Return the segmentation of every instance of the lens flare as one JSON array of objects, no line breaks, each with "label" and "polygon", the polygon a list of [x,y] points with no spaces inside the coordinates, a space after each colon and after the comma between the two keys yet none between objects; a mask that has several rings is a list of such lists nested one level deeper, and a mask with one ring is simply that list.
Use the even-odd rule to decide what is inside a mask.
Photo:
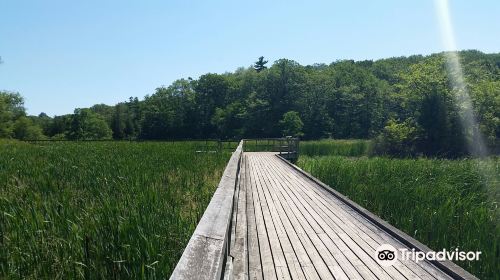
[{"label": "lens flare", "polygon": [[456,46],[450,12],[448,0],[435,0],[437,14],[440,24],[442,41],[445,51],[446,64],[448,75],[450,79],[456,106],[459,108],[462,127],[465,131],[467,146],[470,154],[474,156],[483,157],[487,156],[488,154],[484,139],[479,129],[478,122],[474,112],[472,103],[465,81],[464,76]]},{"label": "lens flare", "polygon": [[451,83],[455,104],[460,112],[460,119],[462,128],[465,132],[467,147],[470,154],[475,157],[479,157],[475,165],[479,173],[485,180],[487,186],[487,193],[496,209],[494,211],[495,219],[500,220],[500,208],[497,207],[500,196],[500,183],[498,173],[497,175],[494,161],[488,157],[488,153],[482,133],[480,132],[478,122],[475,115],[471,99],[467,88],[456,45],[454,35],[448,0],[435,0],[437,15],[440,23],[441,31],[441,36],[445,50],[446,67]]}]

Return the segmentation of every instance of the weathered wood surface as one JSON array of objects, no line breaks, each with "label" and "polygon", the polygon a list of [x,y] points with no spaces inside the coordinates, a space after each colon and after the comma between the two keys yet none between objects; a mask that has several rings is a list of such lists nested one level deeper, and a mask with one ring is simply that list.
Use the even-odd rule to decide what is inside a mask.
[{"label": "weathered wood surface", "polygon": [[289,162],[270,152],[242,152],[241,142],[229,162],[216,192],[170,279],[341,279],[478,279],[451,262],[437,262],[398,260],[391,266],[381,266],[376,260],[375,252],[381,244],[389,244],[396,248],[417,249],[426,252],[430,249],[405,234]]},{"label": "weathered wood surface", "polygon": [[230,238],[230,222],[232,217],[235,189],[239,172],[240,162],[242,151],[242,142],[232,155],[227,165],[217,189],[188,244],[181,257],[170,279],[220,279],[222,275],[224,267],[224,262],[228,245]]},{"label": "weathered wood surface", "polygon": [[422,245],[403,233],[392,227],[386,228],[387,223],[383,224],[366,216],[365,210],[341,195],[330,191],[328,187],[292,164],[284,161],[272,153],[259,152],[251,153],[244,152],[242,159],[244,168],[241,169],[238,200],[235,206],[235,241],[230,250],[232,259],[232,270],[226,278],[233,279],[476,279],[471,275],[449,262],[444,269],[424,260],[418,263],[410,260],[398,260],[394,265],[386,267],[379,265],[376,260],[375,252],[381,244],[389,244],[397,248],[408,248]]}]

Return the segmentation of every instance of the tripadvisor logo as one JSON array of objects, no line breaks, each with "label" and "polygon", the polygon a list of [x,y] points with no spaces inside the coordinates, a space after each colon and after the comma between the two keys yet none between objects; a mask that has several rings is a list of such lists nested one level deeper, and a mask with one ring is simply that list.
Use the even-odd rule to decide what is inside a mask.
[{"label": "tripadvisor logo", "polygon": [[394,264],[397,260],[397,251],[392,245],[386,244],[382,244],[376,251],[376,258],[375,258],[380,265],[385,266],[390,266]]},{"label": "tripadvisor logo", "polygon": [[375,259],[380,265],[385,266],[390,266],[394,264],[398,259],[403,261],[410,260],[417,262],[428,260],[432,260],[443,261],[447,260],[454,261],[478,261],[482,252],[480,251],[473,252],[473,251],[466,252],[464,251],[459,251],[459,249],[451,250],[451,251],[444,249],[440,251],[431,251],[427,252],[417,251],[414,249],[410,250],[406,248],[401,248],[397,249],[391,245],[387,244],[383,244],[379,246],[375,253]]}]

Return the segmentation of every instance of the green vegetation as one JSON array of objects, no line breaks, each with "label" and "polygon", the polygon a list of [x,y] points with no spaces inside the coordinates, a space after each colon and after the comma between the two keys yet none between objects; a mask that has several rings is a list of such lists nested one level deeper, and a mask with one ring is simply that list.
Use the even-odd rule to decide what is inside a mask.
[{"label": "green vegetation", "polygon": [[[297,164],[305,170],[377,215],[435,250],[460,248],[465,251],[482,251],[481,260],[476,262],[458,262],[461,266],[482,279],[498,279],[498,271],[500,271],[500,223],[498,205],[500,190],[500,159],[496,158],[487,163],[479,160],[402,159],[374,158],[363,157],[359,158],[332,156],[315,157],[301,156]],[[478,171],[478,165],[488,165],[490,178]],[[311,147],[316,143],[305,143],[301,145],[313,151],[321,150],[321,141],[316,148]],[[314,155],[321,152],[310,152]]]},{"label": "green vegetation", "polygon": [[23,106],[24,102],[23,98],[17,93],[0,91],[0,138],[32,139],[41,139],[45,138],[42,131],[41,127],[35,124],[32,119],[27,117]]},{"label": "green vegetation", "polygon": [[108,126],[101,116],[95,113],[88,109],[77,109],[72,117],[71,128],[70,132],[67,136],[67,138],[75,140],[82,139],[94,140],[97,139],[111,139],[112,134],[112,130]]},{"label": "green vegetation", "polygon": [[[397,120],[391,118],[382,133],[376,140],[375,151],[379,153],[401,156],[420,154],[429,156],[452,157],[460,157],[468,154],[466,142],[475,142],[478,137],[479,127],[464,127],[461,121],[461,117],[464,113],[460,108],[467,106],[464,102],[459,88],[453,86],[452,78],[446,71],[446,60],[440,56],[411,66],[408,72],[401,75],[402,81],[398,89],[400,97],[399,106],[409,109],[406,114],[398,116]],[[492,110],[487,113],[491,118],[484,115],[479,117],[484,120],[481,125],[484,133],[489,137],[489,146],[494,146],[500,132],[498,122],[500,116],[498,110]],[[476,105],[480,107],[493,103],[500,107],[500,88],[485,90],[481,93],[476,90],[474,83],[469,85],[475,97]],[[485,72],[481,80],[489,79]],[[494,80],[491,80],[491,85],[495,84]]]},{"label": "green vegetation", "polygon": [[309,156],[314,156],[335,155],[353,157],[365,156],[369,154],[371,144],[369,140],[361,140],[357,139],[355,140],[330,140],[308,141],[304,141],[300,142],[300,155]]},{"label": "green vegetation", "polygon": [[299,137],[303,136],[303,123],[298,113],[294,111],[290,111],[286,113],[283,116],[282,120],[279,122],[282,129],[282,131],[283,135],[288,136]]},{"label": "green vegetation", "polygon": [[112,279],[123,278],[142,279],[167,278],[171,273],[213,194],[230,154],[226,153],[195,153],[196,148],[202,143],[188,142],[156,143],[114,142],[64,142],[31,144],[0,140],[0,278],[19,279],[67,279],[92,278]]},{"label": "green vegetation", "polygon": [[[469,153],[465,147],[466,139],[474,139],[480,130],[486,137],[487,143],[493,149],[500,147],[500,54],[485,54],[478,51],[459,51],[466,82],[479,123],[478,127],[462,127],[459,121],[461,104],[455,104],[455,97],[461,93],[455,88],[446,70],[445,53],[362,61],[343,60],[327,64],[318,64],[303,66],[292,60],[280,59],[267,67],[263,56],[250,67],[240,68],[231,73],[202,75],[199,79],[181,79],[173,82],[170,86],[157,88],[155,92],[141,100],[133,98],[113,106],[99,104],[86,109],[77,109],[74,114],[51,117],[41,113],[38,117],[31,116],[32,123],[42,129],[47,138],[86,139],[104,138],[123,139],[198,139],[209,138],[229,139],[293,136],[300,136],[305,139],[371,139],[376,137],[374,152],[396,156],[407,156],[422,155],[445,157],[460,157]],[[30,138],[40,135],[35,132],[14,134],[10,123],[6,128],[0,126],[0,137]],[[21,108],[22,102],[3,110],[6,102],[0,98],[0,119]]]}]

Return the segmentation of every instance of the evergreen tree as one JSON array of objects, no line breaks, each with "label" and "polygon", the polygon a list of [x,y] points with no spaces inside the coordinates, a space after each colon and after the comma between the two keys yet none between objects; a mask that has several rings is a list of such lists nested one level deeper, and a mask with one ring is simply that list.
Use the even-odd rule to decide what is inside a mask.
[{"label": "evergreen tree", "polygon": [[258,73],[267,68],[265,65],[268,61],[263,59],[265,58],[262,55],[260,58],[259,56],[258,62],[257,60],[253,66],[253,67]]}]

